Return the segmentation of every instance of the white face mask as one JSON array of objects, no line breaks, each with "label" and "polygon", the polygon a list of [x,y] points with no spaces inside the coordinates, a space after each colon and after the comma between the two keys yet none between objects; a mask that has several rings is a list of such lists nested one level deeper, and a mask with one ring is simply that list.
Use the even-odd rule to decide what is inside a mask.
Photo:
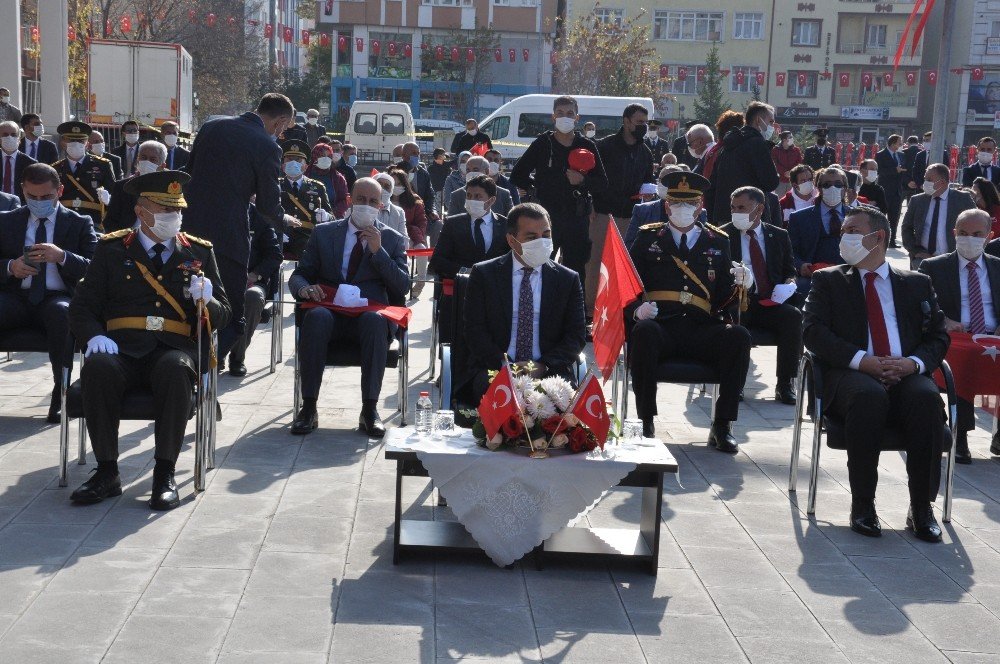
[{"label": "white face mask", "polygon": [[395,185],[392,191],[392,195],[397,197],[401,195],[404,191],[404,187],[399,185]]},{"label": "white face mask", "polygon": [[864,247],[863,242],[864,238],[874,233],[866,234],[868,235],[855,233],[842,235],[839,245],[840,254],[847,264],[854,266],[863,261],[872,250]]},{"label": "white face mask", "polygon": [[388,206],[391,200],[392,192],[383,189],[381,195],[381,199],[383,206]]},{"label": "white face mask", "polygon": [[133,145],[138,142],[139,138],[139,133],[130,133],[132,132],[124,134],[125,141],[130,145]]},{"label": "white face mask", "polygon": [[324,170],[331,168],[333,162],[332,158],[324,156],[317,159],[316,165],[319,169]]},{"label": "white face mask", "polygon": [[458,171],[464,175],[467,171],[467,164],[463,162],[464,163],[460,163],[458,167]]},{"label": "white face mask", "polygon": [[552,252],[553,245],[551,238],[538,238],[521,244],[521,248],[522,252],[520,258],[526,265],[534,269],[539,268],[547,262]]},{"label": "white face mask", "polygon": [[340,162],[342,158],[342,153],[340,152],[334,152],[332,158],[332,164],[336,164]]},{"label": "white face mask", "polygon": [[936,187],[935,183],[925,180],[922,186],[923,192],[929,195],[935,194]]},{"label": "white face mask", "polygon": [[163,141],[165,145],[169,148],[175,147],[178,141],[178,135],[169,134],[164,136],[163,137]]},{"label": "white face mask", "polygon": [[878,177],[877,171],[867,171],[865,175],[865,180],[870,183],[876,182]]},{"label": "white face mask", "polygon": [[82,143],[72,142],[67,144],[66,149],[67,156],[74,161],[79,161],[86,155],[86,146]]},{"label": "white face mask", "polygon": [[596,132],[593,130],[588,130],[583,134],[588,138],[592,138],[595,136]]},{"label": "white face mask", "polygon": [[955,240],[957,253],[967,261],[976,261],[983,253],[987,238],[968,236],[956,236]]},{"label": "white face mask", "polygon": [[157,171],[159,168],[159,166],[153,162],[146,160],[140,160],[136,162],[136,171],[141,175],[143,175]]},{"label": "white face mask", "polygon": [[40,137],[44,134],[45,130],[44,125],[40,124],[33,129],[33,132],[36,137]]},{"label": "white face mask", "polygon": [[486,203],[482,201],[467,199],[465,203],[465,209],[473,219],[478,219],[483,217],[486,213]]},{"label": "white face mask", "polygon": [[105,152],[105,145],[102,141],[102,143],[97,143],[91,144],[91,152],[97,156],[102,156]]},{"label": "white face mask", "polygon": [[807,197],[812,195],[814,191],[814,185],[812,181],[807,181],[798,185],[797,189],[803,197]]},{"label": "white face mask", "polygon": [[697,152],[689,146],[688,151],[691,156],[696,159],[700,159],[704,154],[705,150],[700,151],[702,152]]},{"label": "white face mask", "polygon": [[465,174],[465,178],[466,182],[469,182],[476,177],[485,174],[475,171],[467,171]]},{"label": "white face mask", "polygon": [[928,141],[923,143],[923,149],[928,152],[931,148],[931,142]]},{"label": "white face mask", "polygon": [[555,120],[555,128],[557,132],[564,133],[569,133],[574,130],[576,122],[576,118],[566,117],[557,117]]},{"label": "white face mask", "polygon": [[989,152],[980,151],[977,156],[978,160],[981,165],[986,166],[991,164],[993,159],[993,153]]},{"label": "white face mask", "polygon": [[666,186],[660,183],[657,183],[656,188],[658,197],[665,200],[667,198],[669,190]]},{"label": "white face mask", "polygon": [[316,126],[318,123],[318,117],[307,117],[307,122],[309,125]]},{"label": "white face mask", "polygon": [[489,174],[492,176],[498,175],[500,170],[500,164],[495,162],[490,162],[489,167]]},{"label": "white face mask", "polygon": [[772,137],[775,131],[774,125],[767,125],[762,133],[764,140],[769,141]]},{"label": "white face mask", "polygon": [[0,96],[0,103],[2,103],[6,104],[10,102],[10,96],[6,95],[2,95],[4,96]]},{"label": "white face mask", "polygon": [[14,136],[5,136],[0,139],[0,147],[2,147],[3,151],[8,153],[12,153],[17,150],[19,143],[18,137]]},{"label": "white face mask", "polygon": [[751,228],[754,222],[751,219],[751,213],[745,213],[733,212],[731,215],[731,219],[734,226],[741,231],[745,231]]},{"label": "white face mask", "polygon": [[293,160],[284,163],[283,170],[286,175],[291,178],[297,178],[302,175],[303,169],[301,162]]},{"label": "white face mask", "polygon": [[843,188],[839,187],[830,187],[822,190],[822,199],[825,204],[832,207],[840,204],[843,199]]},{"label": "white face mask", "polygon": [[374,207],[365,205],[353,205],[351,211],[351,220],[354,226],[360,229],[368,228],[373,225],[378,213],[378,209]]},{"label": "white face mask", "polygon": [[182,214],[178,211],[175,212],[153,213],[154,224],[149,229],[159,240],[166,240],[175,236],[180,230],[182,222]]},{"label": "white face mask", "polygon": [[670,210],[669,221],[674,227],[679,229],[689,227],[694,223],[696,206],[692,204],[684,203],[670,203]]}]

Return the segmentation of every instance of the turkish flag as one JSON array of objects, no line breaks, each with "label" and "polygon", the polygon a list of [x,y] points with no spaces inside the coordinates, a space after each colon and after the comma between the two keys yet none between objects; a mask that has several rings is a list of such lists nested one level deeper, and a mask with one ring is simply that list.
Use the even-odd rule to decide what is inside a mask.
[{"label": "turkish flag", "polygon": [[376,56],[380,55],[381,45],[379,40],[371,40],[371,52]]},{"label": "turkish flag", "polygon": [[301,30],[301,43],[306,46],[308,46],[310,42],[310,32],[307,30]]},{"label": "turkish flag", "polygon": [[393,41],[388,42],[388,53],[390,57],[395,57],[397,52],[397,44]]},{"label": "turkish flag", "polygon": [[849,87],[850,83],[850,74],[846,73],[841,73],[839,76],[839,81],[840,87]]},{"label": "turkish flag", "polygon": [[[953,332],[950,334],[951,342],[946,358],[953,372],[957,396],[971,402],[978,396],[989,396],[1000,395],[1000,364],[997,359],[1000,354],[1000,336],[983,334],[977,335]],[[939,386],[944,387],[943,379],[936,371],[935,379]]]},{"label": "turkish flag", "polygon": [[284,41],[287,43],[292,43],[294,40],[294,30],[290,27],[284,27]]},{"label": "turkish flag", "polygon": [[610,420],[607,410],[604,394],[599,382],[594,375],[590,373],[579,389],[570,412],[595,435],[602,450],[610,428]]},{"label": "turkish flag", "polygon": [[342,35],[338,37],[338,51],[344,52],[347,50],[348,46],[347,38]]},{"label": "turkish flag", "polygon": [[595,301],[592,335],[595,361],[606,383],[611,374],[625,340],[624,308],[643,292],[643,286],[629,256],[616,225],[613,220],[608,225],[600,268],[598,290]]},{"label": "turkish flag", "polygon": [[937,79],[937,71],[927,71],[927,80],[929,84],[933,86],[936,85]]},{"label": "turkish flag", "polygon": [[466,61],[471,63],[475,61],[475,50],[472,48],[466,48]]},{"label": "turkish flag", "polygon": [[797,82],[800,87],[805,87],[807,83],[808,79],[806,73],[799,73],[797,76]]},{"label": "turkish flag", "polygon": [[356,38],[355,41],[356,48],[357,52],[363,52],[364,48],[364,39],[362,38]]},{"label": "turkish flag", "polygon": [[906,80],[908,86],[912,86],[915,85],[916,79],[916,73],[911,71],[910,72],[906,72],[905,76]]},{"label": "turkish flag", "polygon": [[[121,29],[123,33],[130,33],[132,26],[131,18],[128,16],[123,16],[120,21]],[[211,17],[215,15],[210,15]],[[214,25],[214,19],[213,22]]]},{"label": "turkish flag", "polygon": [[870,88],[872,85],[872,75],[869,73],[862,73],[862,84],[864,88]]},{"label": "turkish flag", "polygon": [[412,56],[412,45],[408,43],[403,45],[403,53],[404,57],[409,58]]},{"label": "turkish flag", "polygon": [[500,429],[503,423],[513,416],[520,416],[520,407],[517,392],[514,388],[509,367],[505,364],[493,379],[482,398],[478,409],[478,413],[489,438],[495,436]]},{"label": "turkish flag", "polygon": [[273,37],[273,31],[274,29],[272,24],[266,23],[264,27],[264,37],[269,39]]},{"label": "turkish flag", "polygon": [[782,72],[778,72],[776,75],[776,87],[784,87],[786,78],[786,73]]},{"label": "turkish flag", "polygon": [[522,55],[523,61],[527,62],[529,60],[530,50],[526,48],[522,49]]},{"label": "turkish flag", "polygon": [[484,156],[490,149],[486,142],[478,142],[470,148],[469,152],[475,156]]},{"label": "turkish flag", "polygon": [[659,74],[660,78],[669,78],[669,65],[661,65],[659,69]]},{"label": "turkish flag", "polygon": [[320,33],[320,46],[324,48],[329,47],[331,43],[331,35],[324,33]]},{"label": "turkish flag", "polygon": [[888,72],[883,75],[884,85],[890,88],[893,84],[893,76],[892,72]]},{"label": "turkish flag", "polygon": [[217,18],[214,13],[209,13],[206,18],[206,23],[209,28],[214,28]]},{"label": "turkish flag", "polygon": [[766,76],[765,72],[758,71],[755,75],[756,77],[756,82],[759,87],[765,84]]},{"label": "turkish flag", "polygon": [[502,49],[498,48],[497,47],[494,51],[494,55],[495,61],[499,63],[503,61],[503,56]]},{"label": "turkish flag", "polygon": [[515,63],[516,61],[516,50],[512,48],[508,49],[508,58],[510,63]]},{"label": "turkish flag", "polygon": [[696,70],[696,77],[697,81],[704,81],[706,72],[704,68],[699,66]]},{"label": "turkish flag", "polygon": [[678,80],[682,82],[686,80],[687,76],[687,67],[678,67],[677,76]]},{"label": "turkish flag", "polygon": [[450,52],[451,58],[452,61],[457,62],[459,59],[459,49],[456,47],[452,47]]},{"label": "turkish flag", "polygon": [[743,85],[745,81],[745,73],[742,71],[738,71],[735,76],[735,78],[737,85]]},{"label": "turkish flag", "polygon": [[67,36],[69,41],[75,41],[77,35],[75,27],[69,24]]},{"label": "turkish flag", "polygon": [[444,47],[439,45],[435,47],[435,60],[439,61],[443,60],[444,54]]},{"label": "turkish flag", "polygon": [[984,71],[981,66],[977,66],[972,68],[971,73],[971,78],[975,81],[979,81],[983,80],[984,76]]}]

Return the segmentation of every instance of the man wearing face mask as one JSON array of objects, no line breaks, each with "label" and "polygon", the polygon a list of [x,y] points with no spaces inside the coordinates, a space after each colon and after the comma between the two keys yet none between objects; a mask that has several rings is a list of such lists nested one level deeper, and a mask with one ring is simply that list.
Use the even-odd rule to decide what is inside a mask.
[{"label": "man wearing face mask", "polygon": [[945,358],[950,342],[930,279],[925,275],[891,267],[885,258],[890,230],[889,220],[873,207],[864,206],[849,210],[842,226],[841,252],[847,264],[816,271],[805,306],[803,331],[804,345],[829,367],[824,372],[823,396],[827,412],[843,420],[851,496],[850,529],[864,536],[879,537],[882,529],[875,508],[880,446],[887,425],[901,430],[906,449],[910,509],[905,523],[920,540],[939,542],[942,534],[932,509],[940,484],[944,412],[938,388],[931,376]]},{"label": "man wearing face mask", "polygon": [[179,128],[176,122],[168,121],[162,124],[160,128],[161,137],[164,144],[167,148],[166,168],[170,170],[182,170],[186,165],[190,155],[189,151],[178,145],[179,133]]},{"label": "man wearing face mask", "polygon": [[68,329],[67,311],[70,299],[86,271],[95,250],[97,238],[90,218],[73,212],[59,204],[62,186],[57,173],[49,165],[33,163],[24,169],[21,182],[27,203],[26,207],[0,214],[0,330],[34,327],[47,338],[54,383],[47,420],[50,424],[60,422],[61,392],[59,388]]},{"label": "man wearing face mask", "polygon": [[449,209],[451,196],[454,191],[464,188],[466,183],[467,163],[472,156],[471,152],[465,151],[458,154],[455,163],[455,169],[446,177],[442,190],[442,209],[445,210],[445,214],[450,214]]},{"label": "man wearing face mask", "polygon": [[903,197],[904,176],[910,172],[912,165],[907,164],[905,155],[901,149],[903,141],[901,135],[893,134],[887,140],[887,147],[875,155],[878,168],[878,179],[885,192],[891,229],[890,248],[898,248],[897,233]]},{"label": "man wearing face mask", "polygon": [[784,196],[792,187],[790,176],[792,169],[803,163],[803,156],[799,147],[794,144],[794,139],[791,131],[782,131],[779,135],[780,143],[773,148],[771,154],[780,179],[779,184],[774,193],[780,198]]},{"label": "man wearing face mask", "polygon": [[688,155],[695,160],[695,164],[691,169],[700,174],[704,167],[704,158],[716,145],[715,136],[711,129],[708,125],[700,124],[695,124],[686,132],[687,152]]},{"label": "man wearing face mask", "polygon": [[140,137],[139,126],[137,122],[133,120],[129,120],[121,125],[121,132],[123,141],[113,152],[120,159],[123,166],[123,171],[126,176],[133,174],[137,158],[138,146]]},{"label": "man wearing face mask", "polygon": [[76,340],[87,347],[80,380],[87,427],[97,463],[97,471],[70,496],[75,503],[93,504],[123,492],[118,468],[120,411],[123,394],[138,387],[151,388],[155,413],[155,461],[150,509],[167,511],[180,505],[174,471],[189,418],[193,385],[197,379],[198,353],[203,359],[202,369],[207,369],[210,341],[206,330],[202,331],[202,349],[196,345],[198,302],[202,300],[213,330],[225,325],[231,312],[210,243],[181,231],[182,211],[186,206],[182,187],[189,177],[179,171],[160,171],[138,176],[130,181],[127,192],[138,199],[135,211],[140,223],[138,229],[125,229],[102,236],[85,278],[75,292],[69,310],[70,328]]},{"label": "man wearing face mask", "polygon": [[777,338],[777,384],[774,398],[785,405],[793,405],[797,402],[794,381],[802,351],[801,325],[802,314],[795,304],[798,300],[795,295],[781,303],[776,302],[772,296],[778,285],[796,284],[790,239],[786,230],[764,222],[762,218],[765,210],[765,193],[755,188],[748,187],[736,190],[732,197],[732,221],[721,229],[728,234],[732,260],[750,265],[754,278],[754,289],[749,293],[747,310],[741,315],[740,324],[748,329],[759,328],[773,333]]},{"label": "man wearing face mask", "polygon": [[925,174],[922,193],[911,197],[903,221],[901,230],[903,246],[910,256],[911,268],[916,270],[923,259],[950,252],[955,250],[954,233],[955,223],[960,213],[966,210],[978,209],[971,196],[964,191],[949,189],[949,169],[945,164],[937,163],[929,166]]},{"label": "man wearing face mask", "polygon": [[[358,179],[352,192],[352,206],[347,218],[318,226],[313,233],[298,265],[289,280],[289,289],[299,301],[324,301],[322,286],[334,287],[347,283],[356,286],[369,303],[402,304],[411,286],[403,236],[377,222],[377,214],[382,205],[382,188],[373,178],[367,177]],[[318,307],[307,310],[302,318],[298,349],[301,371],[302,407],[296,415],[290,431],[294,436],[309,433],[318,427],[317,402],[329,345],[345,338],[359,341],[361,346],[361,393],[363,406],[359,419],[359,430],[374,438],[383,437],[385,429],[377,410],[389,345],[397,326],[375,312],[365,312],[355,318]]]},{"label": "man wearing face mask", "polygon": [[409,248],[409,238],[406,224],[405,211],[391,201],[395,186],[395,179],[388,172],[382,172],[373,176],[382,188],[381,199],[382,206],[377,215],[377,221],[400,234],[404,241],[404,249]]},{"label": "man wearing face mask", "polygon": [[[479,176],[484,175],[488,177],[490,172],[489,163],[484,157],[474,156],[467,159],[464,178],[467,183]],[[514,206],[511,194],[507,189],[498,186],[495,201],[492,207],[493,212],[506,216]],[[465,211],[466,193],[466,185],[461,188],[454,190],[451,194],[447,208],[449,216],[461,214]]]},{"label": "man wearing face mask", "polygon": [[995,185],[1000,184],[1000,167],[994,162],[996,154],[996,141],[991,137],[982,137],[977,144],[977,157],[976,162],[962,169],[962,185],[969,188],[977,177],[982,177],[990,181]]},{"label": "man wearing face mask", "polygon": [[472,380],[472,403],[478,403],[489,384],[488,370],[499,370],[508,360],[516,371],[530,371],[534,378],[557,375],[573,380],[573,367],[586,343],[586,332],[582,290],[578,276],[571,270],[552,261],[552,227],[545,208],[533,203],[523,203],[512,209],[506,223],[506,242],[510,249],[508,254],[472,266],[465,303],[465,341],[470,357],[469,374],[454,382],[457,388]]},{"label": "man wearing face mask", "polygon": [[884,214],[889,213],[884,190],[877,182],[878,178],[878,169],[877,162],[873,159],[868,159],[861,163],[859,170],[863,183],[858,191],[858,195],[865,198],[871,204],[878,208]]},{"label": "man wearing face mask", "polygon": [[832,165],[835,160],[835,152],[832,147],[828,145],[828,130],[825,128],[817,128],[811,134],[816,137],[814,145],[807,148],[804,154],[804,162],[811,167],[814,171],[826,168]]},{"label": "man wearing face mask", "polygon": [[720,451],[735,454],[739,449],[732,433],[732,422],[738,419],[739,401],[748,370],[751,341],[749,332],[742,326],[727,323],[725,317],[735,321],[741,287],[750,291],[754,285],[753,272],[744,265],[732,261],[729,240],[719,228],[696,221],[710,182],[698,174],[673,172],[663,176],[668,215],[663,221],[644,225],[628,250],[645,288],[642,298],[624,308],[625,322],[632,328],[628,337],[630,366],[638,416],[642,419],[644,435],[651,437],[655,434],[653,419],[657,413],[657,366],[666,359],[691,359],[713,365],[720,375],[719,397],[708,443]]},{"label": "man wearing face mask", "polygon": [[489,163],[489,175],[494,181],[498,187],[504,189],[510,194],[512,206],[521,203],[520,198],[516,187],[512,183],[508,177],[500,172],[503,166],[502,155],[498,150],[492,149],[483,154]]},{"label": "man wearing face mask", "polygon": [[442,195],[445,182],[452,171],[447,152],[442,148],[435,148],[432,154],[432,162],[426,167],[430,175],[432,188],[435,194],[435,198],[436,210],[440,215],[444,214],[442,208],[445,206],[446,202]]},{"label": "man wearing face mask", "polygon": [[11,95],[9,89],[0,86],[0,121],[12,121],[16,123],[21,119],[22,115],[21,110],[11,103]]},{"label": "man wearing face mask", "polygon": [[79,213],[91,218],[97,231],[103,232],[103,222],[106,215],[115,181],[111,163],[102,157],[98,157],[87,152],[87,143],[92,130],[88,124],[73,121],[60,124],[57,129],[67,158],[55,162],[53,166],[59,174],[64,188],[61,204]]},{"label": "man wearing face mask", "polygon": [[477,121],[473,118],[468,118],[465,123],[466,130],[456,134],[451,145],[450,152],[457,154],[464,151],[470,151],[475,145],[484,144],[491,150],[493,146],[489,135],[481,131]]},{"label": "man wearing face mask", "polygon": [[310,154],[309,147],[303,140],[289,140],[282,143],[284,176],[280,181],[282,196],[281,200],[285,215],[285,234],[289,238],[284,246],[284,253],[294,260],[298,260],[308,241],[316,225],[331,220],[330,207],[325,186],[320,182],[304,175],[307,168]]},{"label": "man wearing face mask", "polygon": [[338,141],[332,141],[331,145],[334,151],[333,157],[335,166],[339,172],[343,175],[347,183],[348,191],[353,191],[353,186],[357,179],[357,175],[355,168],[358,162],[357,150],[355,146],[349,143],[342,144]]},{"label": "man wearing face mask", "polygon": [[115,182],[104,223],[105,233],[133,227],[137,224],[135,209],[138,201],[135,196],[127,193],[129,183],[137,177],[164,169],[167,152],[166,146],[158,141],[149,140],[142,143],[138,148],[135,169],[135,174]]},{"label": "man wearing face mask", "polygon": [[20,204],[24,202],[24,198],[21,187],[21,182],[24,170],[27,166],[36,162],[18,149],[20,130],[17,124],[12,121],[0,122],[0,193],[15,197]]},{"label": "man wearing face mask", "polygon": [[651,119],[648,123],[648,132],[644,141],[652,156],[652,166],[650,171],[647,175],[647,183],[655,180],[657,170],[664,156],[670,153],[669,145],[666,141],[660,138],[659,133],[662,127],[662,121],[655,119]]},{"label": "man wearing face mask", "polygon": [[[918,270],[930,277],[945,317],[945,329],[949,332],[964,332],[975,335],[979,334],[996,335],[1000,324],[1000,259],[983,253],[986,244],[992,237],[992,218],[983,210],[971,210],[960,213],[955,226],[956,251],[924,260]],[[971,464],[972,459],[968,444],[968,432],[975,428],[975,415],[973,403],[959,397],[957,419],[956,463]],[[990,452],[1000,456],[1000,436],[994,436]]]},{"label": "man wearing face mask", "polygon": [[53,164],[59,159],[59,149],[52,141],[42,138],[45,128],[39,116],[33,113],[26,113],[21,117],[20,124],[24,134],[19,146],[20,150],[40,163]]},{"label": "man wearing face mask", "polygon": [[732,192],[741,187],[752,186],[766,192],[774,191],[779,182],[779,177],[771,156],[772,145],[770,141],[774,133],[775,108],[758,101],[749,102],[744,114],[745,124],[741,129],[731,131],[722,139],[723,148],[715,163],[712,174],[712,201],[708,218],[715,224],[723,224],[730,220],[730,199]]},{"label": "man wearing face mask", "polygon": [[402,161],[397,165],[407,172],[411,185],[416,195],[420,197],[423,203],[427,220],[436,219],[434,192],[431,183],[431,177],[425,166],[420,160],[420,149],[418,144],[414,142],[403,143],[402,154]]},{"label": "man wearing face mask", "polygon": [[111,164],[116,181],[122,180],[123,176],[122,164],[120,158],[116,155],[106,150],[106,143],[103,134],[99,131],[93,130],[90,135],[88,145],[88,151],[95,156],[106,158]]},{"label": "man wearing face mask", "polygon": [[813,206],[793,213],[789,218],[788,229],[792,245],[793,263],[798,274],[797,283],[799,293],[804,297],[809,291],[813,272],[822,267],[841,264],[843,260],[839,252],[841,228],[848,208],[844,205],[844,193],[848,185],[846,173],[836,165],[819,172],[816,176],[816,185],[821,193]]},{"label": "man wearing face mask", "polygon": [[311,149],[315,145],[319,137],[326,135],[326,129],[324,125],[319,124],[319,111],[311,108],[306,111],[306,124],[304,128],[306,135],[306,141]]},{"label": "man wearing face mask", "polygon": [[790,171],[789,176],[791,187],[781,198],[779,203],[784,223],[786,227],[792,214],[800,210],[812,207],[816,204],[818,196],[814,183],[815,172],[807,164],[799,164]]},{"label": "man wearing face mask", "polygon": [[[908,189],[913,193],[918,193],[922,188],[924,177],[928,164],[931,163],[928,158],[932,140],[933,132],[929,131],[923,135],[922,149],[914,156],[909,175]],[[949,154],[946,148],[942,153],[941,163],[949,163]]]},{"label": "man wearing face mask", "polygon": [[687,120],[684,124],[684,131],[674,141],[671,148],[671,153],[677,158],[675,163],[684,164],[693,169],[699,160],[688,151],[688,147],[686,132],[698,124],[696,120]]}]

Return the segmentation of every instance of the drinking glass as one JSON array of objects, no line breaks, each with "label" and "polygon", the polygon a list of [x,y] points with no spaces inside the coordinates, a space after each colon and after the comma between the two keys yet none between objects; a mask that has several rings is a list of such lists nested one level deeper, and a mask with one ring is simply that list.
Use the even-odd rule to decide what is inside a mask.
[{"label": "drinking glass", "polygon": [[433,429],[435,437],[440,437],[453,434],[455,430],[455,416],[453,411],[449,410],[438,410],[435,414],[433,424]]},{"label": "drinking glass", "polygon": [[627,419],[623,421],[622,442],[626,444],[636,444],[641,442],[643,437],[643,427],[641,419]]}]

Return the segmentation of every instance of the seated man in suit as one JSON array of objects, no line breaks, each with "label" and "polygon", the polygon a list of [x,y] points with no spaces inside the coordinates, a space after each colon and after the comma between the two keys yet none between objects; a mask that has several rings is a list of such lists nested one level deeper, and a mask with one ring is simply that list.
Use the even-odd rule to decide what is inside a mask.
[{"label": "seated man in suit", "polygon": [[511,197],[513,206],[521,202],[517,189],[506,175],[501,172],[503,165],[502,155],[497,149],[490,149],[483,155],[489,163],[489,171],[490,177],[494,180],[498,187],[507,190]]},{"label": "seated man in suit", "polygon": [[[324,301],[322,285],[333,287],[348,283],[360,288],[360,296],[372,303],[402,303],[410,287],[409,271],[402,236],[376,221],[378,210],[382,207],[381,186],[371,177],[357,179],[352,192],[352,205],[349,215],[343,219],[317,225],[312,233],[297,267],[289,280],[289,289],[299,301]],[[388,349],[397,326],[373,311],[354,317],[317,307],[308,310],[302,317],[298,352],[300,356],[302,405],[292,425],[291,434],[311,433],[318,426],[317,401],[330,343],[346,338],[361,342],[361,372],[362,410],[359,420],[359,430],[373,437],[383,437],[385,429],[377,411]]]},{"label": "seated man in suit", "polygon": [[1000,185],[1000,168],[994,164],[997,145],[993,137],[981,137],[977,143],[977,161],[962,169],[962,185],[969,188],[977,177],[983,177],[995,185]]},{"label": "seated man in suit", "polygon": [[162,140],[167,149],[166,168],[170,170],[182,170],[186,165],[190,155],[189,151],[182,147],[178,146],[179,130],[178,124],[172,121],[168,121],[161,124],[160,131]]},{"label": "seated man in suit", "polygon": [[906,445],[910,508],[906,523],[922,541],[939,542],[942,534],[931,507],[939,488],[944,416],[940,393],[931,376],[945,357],[950,342],[930,279],[924,275],[890,267],[884,258],[891,231],[888,218],[872,206],[849,209],[842,227],[841,251],[847,264],[817,271],[805,305],[803,334],[805,346],[829,367],[824,376],[823,396],[827,413],[844,421],[852,502],[850,518],[851,529],[865,536],[880,537],[881,527],[874,507],[880,446],[886,426],[901,429]]},{"label": "seated man in suit", "polygon": [[764,329],[777,336],[777,385],[774,399],[787,405],[793,405],[797,402],[794,381],[802,351],[801,325],[802,313],[793,303],[797,296],[780,304],[762,305],[760,300],[769,300],[777,284],[795,284],[795,270],[793,265],[791,245],[787,231],[762,221],[766,195],[761,190],[751,187],[743,187],[734,191],[731,198],[732,221],[721,228],[728,234],[732,260],[750,265],[754,274],[755,288],[749,295],[749,308],[742,315],[740,322],[743,327]]},{"label": "seated man in suit", "polygon": [[57,173],[50,165],[34,163],[25,168],[22,186],[28,202],[26,207],[0,215],[0,289],[0,331],[30,326],[40,328],[46,337],[54,382],[47,422],[58,423],[61,404],[59,384],[68,334],[68,311],[69,303],[79,281],[84,277],[98,239],[90,218],[75,213],[58,203],[63,190]]},{"label": "seated man in suit", "polygon": [[[465,183],[480,175],[490,176],[489,162],[483,157],[473,156],[466,162]],[[506,215],[514,205],[511,194],[508,190],[498,185],[497,189],[496,200],[491,209],[497,214]],[[448,216],[460,214],[465,211],[465,188],[458,188],[452,192],[446,207]]]},{"label": "seated man in suit", "polygon": [[902,224],[901,232],[903,246],[909,254],[912,269],[917,269],[923,259],[950,252],[955,250],[954,230],[957,217],[963,211],[978,208],[969,194],[964,191],[949,189],[949,168],[942,163],[928,165],[923,185],[923,193],[911,196]]},{"label": "seated man in suit", "polygon": [[24,170],[28,165],[36,162],[18,149],[18,144],[20,133],[17,123],[10,121],[0,122],[0,193],[15,196],[20,202],[24,201],[21,185]]},{"label": "seated man in suit", "polygon": [[804,296],[808,293],[815,264],[837,265],[843,262],[839,252],[839,242],[841,226],[847,209],[843,202],[844,192],[849,184],[846,173],[838,167],[834,166],[818,172],[815,183],[821,194],[813,206],[793,213],[789,218],[788,230],[792,246],[793,263],[798,275],[797,282],[799,293]]},{"label": "seated man in suit", "polygon": [[406,225],[405,213],[402,208],[391,202],[392,195],[395,184],[393,176],[386,172],[381,172],[373,176],[382,188],[382,201],[383,207],[378,211],[377,221],[399,233],[404,241],[404,250],[409,248],[409,237]]},{"label": "seated man in suit", "polygon": [[[956,251],[924,260],[918,270],[930,277],[945,317],[945,327],[948,332],[963,332],[992,335],[1000,333],[1000,259],[984,254],[985,245],[992,236],[991,230],[992,220],[987,212],[980,210],[969,210],[960,213],[955,225]],[[958,404],[956,455],[956,463],[969,464],[972,460],[968,445],[968,432],[975,428],[975,414],[972,402],[960,398]],[[1000,441],[994,436],[991,453],[1000,455]]]},{"label": "seated man in suit", "polygon": [[506,239],[511,251],[505,255],[477,264],[472,268],[465,303],[465,342],[471,357],[468,377],[472,380],[473,396],[477,405],[488,387],[488,370],[500,370],[507,359],[517,368],[533,367],[531,376],[539,378],[556,374],[572,380],[573,367],[586,343],[586,328],[582,287],[577,273],[552,261],[551,221],[546,210],[536,203],[524,203],[512,208],[507,218]]},{"label": "seated man in suit", "polygon": [[149,140],[144,142],[139,146],[134,169],[135,173],[114,183],[104,225],[105,233],[133,227],[137,224],[135,209],[138,201],[137,197],[130,195],[126,193],[130,182],[140,175],[151,173],[165,168],[166,148],[161,142]]}]

